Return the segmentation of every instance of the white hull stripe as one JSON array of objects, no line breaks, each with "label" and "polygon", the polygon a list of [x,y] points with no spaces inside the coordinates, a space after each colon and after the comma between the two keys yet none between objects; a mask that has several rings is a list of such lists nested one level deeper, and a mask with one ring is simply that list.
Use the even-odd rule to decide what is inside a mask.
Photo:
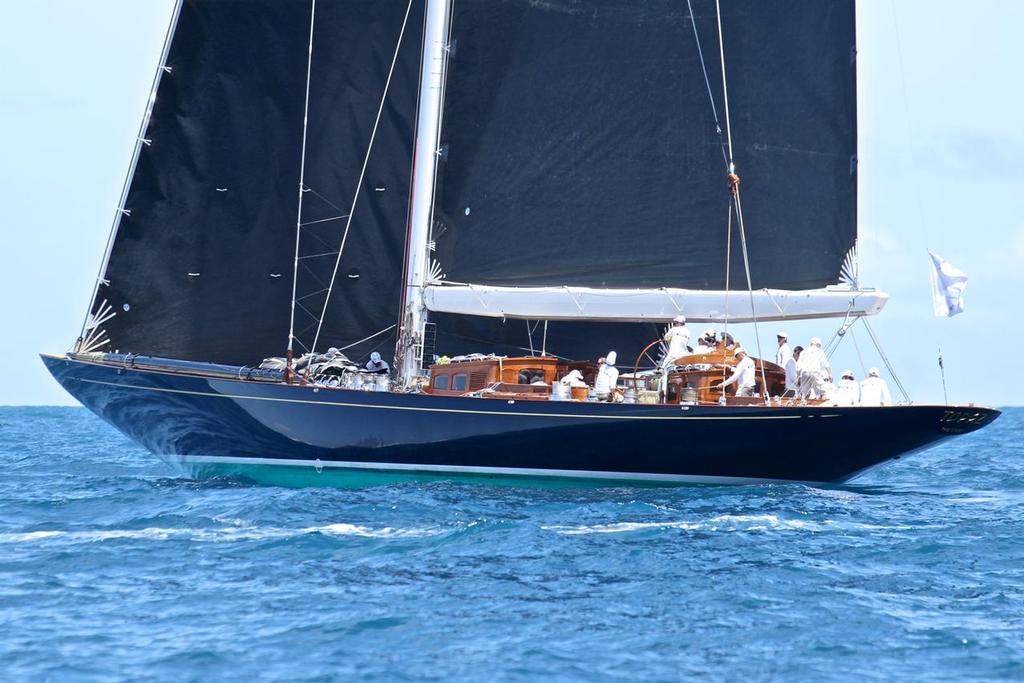
[{"label": "white hull stripe", "polygon": [[[815,417],[826,418],[841,417],[837,414],[793,415],[747,415],[739,416],[731,415],[713,416],[665,415],[654,416],[648,415],[611,415],[577,414],[462,409],[383,405],[343,402],[240,395],[151,387],[80,378],[69,378],[75,381],[126,389],[200,396],[238,400],[263,401],[369,409],[465,414],[475,414],[499,416],[524,416],[540,418],[551,417],[596,420],[773,420],[810,418]],[[489,400],[500,406],[500,399],[481,399],[466,399],[468,400]],[[336,391],[331,388],[324,391]]]},{"label": "white hull stripe", "polygon": [[528,477],[664,482],[679,483],[745,485],[779,483],[821,484],[823,482],[810,482],[762,478],[669,474],[636,472],[619,472],[557,469],[450,465],[308,460],[254,457],[229,457],[189,455],[160,455],[161,458],[172,464],[199,464],[260,465],[368,471],[378,471],[432,474],[464,474],[489,476]]}]

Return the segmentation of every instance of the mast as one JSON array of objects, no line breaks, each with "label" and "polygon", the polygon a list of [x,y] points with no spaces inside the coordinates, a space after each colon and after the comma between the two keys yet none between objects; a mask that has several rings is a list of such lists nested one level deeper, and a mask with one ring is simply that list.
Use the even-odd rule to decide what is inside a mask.
[{"label": "mast", "polygon": [[422,296],[429,272],[429,248],[443,102],[443,95],[451,0],[426,0],[424,33],[420,80],[419,108],[413,157],[413,163],[402,313],[396,358],[400,381],[407,386],[418,373],[422,359],[423,334],[427,318],[427,310]]}]

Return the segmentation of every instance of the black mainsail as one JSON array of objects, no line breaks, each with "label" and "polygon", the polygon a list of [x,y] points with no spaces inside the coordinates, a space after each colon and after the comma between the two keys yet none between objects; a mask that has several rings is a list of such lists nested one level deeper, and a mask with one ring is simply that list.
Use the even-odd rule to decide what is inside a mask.
[{"label": "black mainsail", "polygon": [[[436,225],[437,258],[449,280],[482,285],[724,289],[728,196],[721,134],[712,113],[724,111],[714,0],[691,2],[707,66],[707,84],[686,0],[555,0],[548,2],[461,0],[455,3],[443,140],[444,150]],[[753,287],[803,290],[838,283],[843,262],[856,240],[855,8],[853,0],[801,1],[732,0],[721,3],[733,135],[743,188]],[[555,325],[570,343],[553,348],[569,356],[595,357],[621,339],[615,332],[629,327],[562,322]],[[474,341],[494,334],[510,347],[526,347],[525,324],[438,317],[441,333]],[[732,251],[732,288],[746,288],[739,248]],[[647,327],[632,334],[645,342],[655,337]]]}]

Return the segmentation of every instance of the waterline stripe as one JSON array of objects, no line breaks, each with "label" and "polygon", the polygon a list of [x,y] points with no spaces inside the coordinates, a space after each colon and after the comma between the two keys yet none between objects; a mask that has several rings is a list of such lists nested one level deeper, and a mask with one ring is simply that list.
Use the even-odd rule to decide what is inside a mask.
[{"label": "waterline stripe", "polygon": [[330,461],[256,457],[180,455],[161,455],[160,457],[172,462],[190,464],[225,464],[286,466],[316,468],[349,469],[363,471],[400,472],[413,474],[420,473],[465,474],[491,476],[507,476],[661,482],[703,484],[753,485],[758,484],[794,484],[819,485],[823,482],[800,481],[764,478],[692,475],[633,472],[623,472],[530,468],[421,464],[345,461]]}]

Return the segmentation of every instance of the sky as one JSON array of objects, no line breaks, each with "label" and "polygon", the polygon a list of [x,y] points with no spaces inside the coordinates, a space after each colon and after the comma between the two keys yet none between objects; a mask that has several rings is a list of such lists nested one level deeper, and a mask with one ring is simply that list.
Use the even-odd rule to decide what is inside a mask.
[{"label": "sky", "polygon": [[[936,354],[942,348],[950,402],[1001,405],[1023,405],[1024,374],[1016,345],[1024,335],[1019,294],[1024,288],[1024,90],[1019,86],[1024,67],[1024,3],[1017,0],[976,0],[968,6],[951,0],[862,0],[858,7],[859,243],[861,283],[890,293],[890,304],[871,323],[900,380],[916,404],[944,401]],[[36,354],[67,351],[81,327],[131,156],[173,5],[172,0],[35,0],[29,3],[0,2],[0,234],[5,255],[0,281],[9,296],[2,309],[0,404],[75,404],[46,372]],[[966,312],[949,320],[932,316],[926,247],[967,272]],[[885,368],[859,323],[833,356],[833,366],[853,369],[859,378],[870,365]],[[840,321],[804,321],[784,324],[795,345],[815,335],[830,339]],[[779,324],[761,325],[761,344],[769,358]],[[755,346],[752,329],[736,335],[749,347]]]}]

